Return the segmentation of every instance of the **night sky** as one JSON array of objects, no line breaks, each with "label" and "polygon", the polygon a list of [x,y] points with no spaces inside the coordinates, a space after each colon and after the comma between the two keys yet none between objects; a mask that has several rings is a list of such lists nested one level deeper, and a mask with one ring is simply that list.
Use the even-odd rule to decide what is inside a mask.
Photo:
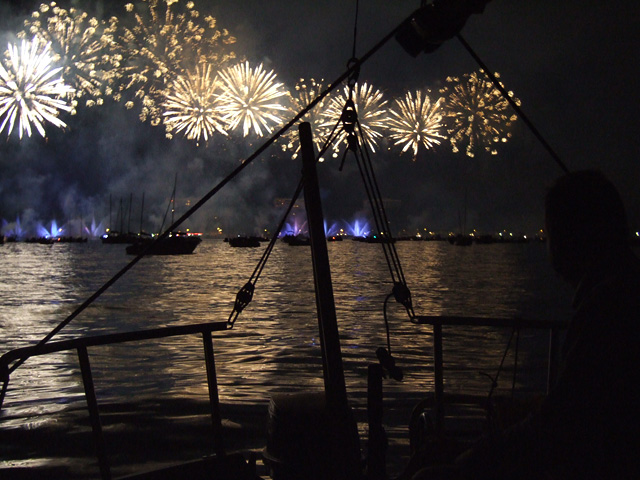
[{"label": "night sky", "polygon": [[[627,205],[632,229],[640,229],[639,100],[640,3],[633,2],[493,0],[481,15],[471,16],[461,33],[490,69],[500,73],[502,82],[522,101],[522,109],[570,170],[599,167],[618,186]],[[138,228],[141,193],[145,193],[145,230],[158,228],[177,172],[179,207],[199,199],[262,143],[258,140],[217,141],[198,146],[184,139],[165,140],[163,129],[144,124],[118,103],[109,102],[101,108],[79,109],[76,117],[63,116],[69,127],[64,131],[49,126],[47,140],[36,134],[19,142],[16,135],[0,134],[0,217],[12,223],[19,216],[24,226],[54,219],[60,224],[79,216],[108,222],[110,196],[115,211],[121,198],[126,204],[133,193],[134,229]],[[492,233],[503,229],[531,234],[543,226],[542,204],[545,189],[562,171],[520,119],[514,123],[513,138],[494,156],[453,154],[447,145],[432,151],[422,150],[415,161],[396,150],[377,152],[371,156],[394,233],[427,229],[438,231],[458,230],[466,199],[466,228]],[[352,55],[356,1],[326,0],[321,2],[246,0],[195,2],[199,12],[211,14],[238,39],[233,49],[253,64],[261,62],[291,89],[300,78],[324,79],[326,84],[341,75]],[[274,206],[274,199],[290,197],[297,183],[301,166],[274,147],[244,170],[242,174],[189,220],[188,227],[209,233],[222,226],[224,234],[252,234],[275,226],[282,211]],[[438,89],[448,77],[476,71],[479,67],[455,38],[432,53],[412,58],[393,40],[361,68],[360,78],[383,90],[388,101],[418,88]],[[365,195],[354,162],[349,160],[341,173],[335,160],[321,165],[321,189],[328,222],[349,222],[368,216]],[[361,0],[359,8],[355,55],[359,57],[421,4],[417,0]],[[3,2],[0,8],[1,44],[11,41],[20,24],[20,17],[36,9],[40,2]],[[93,3],[88,12],[120,15],[125,2]],[[81,9],[81,2],[70,2]]]}]

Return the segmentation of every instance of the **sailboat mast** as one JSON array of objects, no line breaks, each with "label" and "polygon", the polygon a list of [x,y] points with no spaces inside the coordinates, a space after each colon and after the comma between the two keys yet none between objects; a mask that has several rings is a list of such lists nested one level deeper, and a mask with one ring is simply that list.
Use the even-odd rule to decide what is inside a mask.
[{"label": "sailboat mast", "polygon": [[127,233],[131,233],[131,229],[130,225],[131,223],[131,219],[132,203],[133,195],[134,194],[130,193],[129,211],[128,218],[128,224]]},{"label": "sailboat mast", "polygon": [[304,196],[310,237],[314,280],[323,365],[326,407],[331,419],[335,419],[331,434],[335,443],[331,452],[331,457],[333,464],[330,468],[331,478],[338,480],[360,478],[360,455],[357,425],[348,404],[333,291],[327,245],[324,229],[323,216],[311,127],[308,122],[302,122],[299,127],[300,143],[303,165]]},{"label": "sailboat mast", "polygon": [[120,220],[120,231],[122,234],[123,230],[123,202],[121,197],[120,200],[120,206],[119,210]]},{"label": "sailboat mast", "polygon": [[144,208],[145,192],[143,192],[142,196],[141,209],[140,218],[140,222],[139,233],[142,233],[143,229],[143,214]]},{"label": "sailboat mast", "polygon": [[175,206],[175,200],[177,181],[177,173],[175,174],[173,190],[171,198],[171,212],[172,214],[171,221],[172,226],[174,222]]}]

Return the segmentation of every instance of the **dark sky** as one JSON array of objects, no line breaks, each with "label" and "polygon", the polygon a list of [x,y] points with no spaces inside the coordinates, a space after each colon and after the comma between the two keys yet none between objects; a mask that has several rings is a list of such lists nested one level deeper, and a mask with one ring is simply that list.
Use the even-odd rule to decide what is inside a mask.
[{"label": "dark sky", "polygon": [[[521,100],[523,110],[570,170],[599,167],[619,186],[634,229],[640,228],[639,97],[640,5],[632,1],[610,2],[567,0],[493,0],[482,15],[471,16],[461,33],[482,59]],[[65,132],[50,128],[48,141],[35,136],[20,142],[3,132],[0,153],[0,219],[49,222],[53,217],[60,223],[78,215],[108,218],[110,194],[115,210],[118,199],[134,194],[134,210],[139,210],[141,195],[145,191],[146,228],[152,230],[162,216],[177,171],[180,203],[197,201],[261,142],[221,142],[199,147],[182,139],[165,140],[161,129],[144,124],[118,104],[78,112]],[[422,153],[415,162],[395,151],[372,154],[380,189],[387,202],[393,232],[426,228],[441,231],[456,229],[467,197],[467,227],[489,233],[504,229],[532,234],[542,226],[542,202],[545,189],[562,171],[520,120],[514,124],[513,137],[495,156],[464,157],[444,148]],[[263,62],[291,89],[300,77],[332,80],[343,72],[352,54],[356,1],[328,0],[320,2],[245,0],[196,2],[196,9],[212,15],[238,39],[234,49],[253,63]],[[274,198],[292,195],[301,166],[274,150],[260,158],[194,216],[190,226],[208,232],[221,225],[227,234],[256,232],[276,225],[279,211],[272,206]],[[455,38],[430,54],[412,58],[393,40],[363,66],[359,78],[384,91],[388,100],[419,88],[437,89],[447,77],[472,72],[479,67]],[[367,213],[364,192],[352,161],[339,173],[337,162],[326,162],[321,168],[323,203],[329,222],[351,221]],[[355,55],[361,55],[420,5],[420,1],[361,0]],[[20,11],[27,14],[40,3],[13,5],[2,2],[2,43],[11,40]],[[103,9],[118,15],[122,4],[112,1]]]}]

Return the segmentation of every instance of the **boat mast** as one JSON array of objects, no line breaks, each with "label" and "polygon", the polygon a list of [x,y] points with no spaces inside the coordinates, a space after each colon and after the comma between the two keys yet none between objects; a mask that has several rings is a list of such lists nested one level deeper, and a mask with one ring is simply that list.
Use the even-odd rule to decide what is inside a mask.
[{"label": "boat mast", "polygon": [[129,211],[128,218],[128,224],[127,233],[131,233],[131,228],[130,226],[131,222],[132,204],[133,195],[134,194],[130,193]]},{"label": "boat mast", "polygon": [[177,173],[175,174],[173,190],[170,203],[171,203],[171,215],[172,213],[171,222],[172,226],[174,222],[175,206],[175,200],[177,181]]},{"label": "boat mast", "polygon": [[145,192],[143,192],[142,197],[141,209],[140,218],[140,222],[139,233],[142,233],[143,231],[143,214],[144,208]]},{"label": "boat mast", "polygon": [[120,200],[119,210],[120,220],[120,233],[124,232],[123,231],[123,215],[124,217],[123,210],[123,202],[121,197]]},{"label": "boat mast", "polygon": [[326,238],[324,230],[323,216],[311,128],[309,122],[302,122],[299,127],[303,169],[304,196],[310,239],[322,357],[327,410],[336,421],[332,424],[335,443],[333,472],[335,480],[359,479],[359,467],[360,455],[357,435],[357,426],[348,405],[337,320]]}]

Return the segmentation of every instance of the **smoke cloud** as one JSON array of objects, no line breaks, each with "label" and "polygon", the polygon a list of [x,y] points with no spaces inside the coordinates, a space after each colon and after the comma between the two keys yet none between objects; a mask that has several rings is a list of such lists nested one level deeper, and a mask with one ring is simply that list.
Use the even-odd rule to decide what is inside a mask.
[{"label": "smoke cloud", "polygon": [[[577,0],[559,3],[549,0],[516,6],[497,0],[488,4],[484,14],[471,18],[462,34],[521,100],[524,109],[571,169],[600,168],[614,180],[627,204],[632,225],[640,223],[640,203],[636,184],[640,174],[634,104],[639,100],[631,69],[638,63],[632,55],[640,46],[636,28],[626,28],[638,14],[638,5],[585,5]],[[21,141],[0,133],[0,218],[4,220],[3,233],[18,226],[33,235],[38,225],[65,224],[78,220],[108,226],[124,214],[133,230],[156,231],[161,226],[177,174],[176,216],[183,213],[248,157],[263,140],[255,138],[219,138],[201,145],[177,136],[169,141],[163,129],[141,122],[136,111],[110,100],[100,107],[78,108],[76,116],[65,115],[66,129],[48,128],[46,140],[36,134]],[[542,200],[546,186],[562,172],[519,120],[511,138],[495,157],[478,155],[475,159],[453,154],[447,146],[419,154],[418,158],[400,154],[389,141],[371,156],[394,233],[402,232],[459,230],[463,214],[468,229],[493,232],[505,229],[532,234],[542,226]],[[254,64],[264,62],[290,90],[300,78],[324,79],[327,83],[343,72],[352,54],[355,10],[336,0],[325,2],[269,2],[249,0],[196,4],[197,8],[216,17],[219,27],[226,28],[238,39],[234,50]],[[275,227],[284,210],[281,200],[291,197],[300,176],[301,164],[275,144],[187,221],[184,228],[221,235],[258,234]],[[412,59],[393,41],[362,67],[360,78],[383,90],[389,100],[421,87],[437,91],[446,77],[478,70],[467,54],[452,40],[432,54]],[[352,223],[358,218],[372,222],[356,164],[348,156],[343,172],[338,171],[339,159],[329,159],[319,167],[327,223]],[[355,56],[361,55],[417,7],[414,1],[385,2],[378,0],[360,6]],[[14,40],[23,19],[40,5],[36,2],[1,2],[0,7],[0,47]],[[125,2],[107,1],[86,5],[90,15],[120,15]],[[616,46],[602,40],[623,36]],[[80,9],[81,2],[69,2]]]}]

